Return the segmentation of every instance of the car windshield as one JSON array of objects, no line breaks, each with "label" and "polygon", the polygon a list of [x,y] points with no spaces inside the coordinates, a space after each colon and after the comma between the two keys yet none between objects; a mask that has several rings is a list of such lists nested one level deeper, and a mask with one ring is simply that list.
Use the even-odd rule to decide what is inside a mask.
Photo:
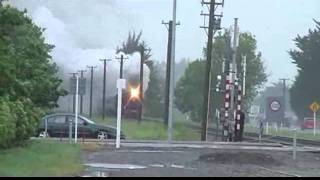
[{"label": "car windshield", "polygon": [[92,121],[87,118],[81,116],[81,118],[90,124],[96,124],[96,123]]}]

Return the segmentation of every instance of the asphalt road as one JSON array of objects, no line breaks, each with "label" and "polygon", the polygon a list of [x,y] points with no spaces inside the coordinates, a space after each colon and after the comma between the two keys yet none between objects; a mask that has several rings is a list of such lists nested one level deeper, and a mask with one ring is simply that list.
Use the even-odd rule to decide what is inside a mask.
[{"label": "asphalt road", "polygon": [[163,148],[159,147],[155,148],[148,147],[124,147],[119,150],[115,150],[112,146],[105,146],[96,152],[89,152],[85,153],[83,160],[87,167],[85,172],[80,176],[128,177],[273,177],[320,176],[319,167],[320,169],[320,154],[316,153],[299,152],[296,161],[293,160],[291,152],[263,150],[210,149],[178,148]]}]

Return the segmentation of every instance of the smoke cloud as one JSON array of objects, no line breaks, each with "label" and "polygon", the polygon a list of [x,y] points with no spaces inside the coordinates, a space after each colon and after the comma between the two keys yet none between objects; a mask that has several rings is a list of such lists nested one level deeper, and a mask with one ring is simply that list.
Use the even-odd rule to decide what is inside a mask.
[{"label": "smoke cloud", "polygon": [[[103,78],[103,63],[98,59],[114,59],[107,66],[107,97],[116,96],[116,81],[119,76],[119,71],[120,64],[118,60],[115,60],[116,54],[116,47],[120,45],[126,40],[129,31],[133,30],[137,22],[134,17],[134,14],[130,14],[130,10],[113,0],[70,0],[66,1],[34,0],[13,0],[8,3],[22,10],[27,9],[29,15],[38,26],[46,29],[44,35],[48,44],[56,45],[51,55],[53,59],[58,65],[60,69],[60,74],[64,81],[63,85],[65,89],[69,89],[69,83],[70,73],[80,70],[86,70],[88,66],[97,66],[94,76],[94,102],[101,102],[101,103],[95,103],[94,107],[95,111],[99,111],[101,104]],[[126,60],[124,66],[125,78],[138,75],[140,71],[140,57],[139,53],[135,53]],[[60,111],[72,111],[72,95],[59,99]],[[146,91],[149,80],[150,71],[145,64],[144,80],[145,84],[143,89]],[[89,92],[90,74],[88,71],[85,76],[87,77],[87,94],[84,98],[85,103],[89,104]],[[88,112],[88,106],[84,106],[85,112]]]}]

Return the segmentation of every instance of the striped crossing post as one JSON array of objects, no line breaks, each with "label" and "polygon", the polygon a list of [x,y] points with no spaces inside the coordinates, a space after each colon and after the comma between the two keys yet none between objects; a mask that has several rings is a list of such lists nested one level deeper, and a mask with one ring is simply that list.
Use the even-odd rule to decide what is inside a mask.
[{"label": "striped crossing post", "polygon": [[224,108],[224,116],[223,133],[223,141],[227,141],[229,140],[230,126],[229,127],[230,112],[231,94],[231,76],[229,75],[227,76],[226,77],[226,84],[225,91]]},{"label": "striped crossing post", "polygon": [[236,95],[236,116],[235,123],[236,121],[235,126],[235,132],[234,136],[235,141],[239,141],[241,140],[240,135],[241,137],[241,119],[242,113],[241,115],[242,109],[242,86],[240,85],[236,85],[236,90],[237,88]]}]

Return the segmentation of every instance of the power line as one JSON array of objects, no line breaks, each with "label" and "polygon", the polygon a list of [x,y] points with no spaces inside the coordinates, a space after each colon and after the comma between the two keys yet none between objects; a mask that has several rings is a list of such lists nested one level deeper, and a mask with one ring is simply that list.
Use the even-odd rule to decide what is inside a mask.
[{"label": "power line", "polygon": [[[170,84],[170,76],[171,66],[172,46],[172,35],[173,21],[169,21],[168,23],[165,23],[163,20],[162,23],[163,24],[167,27],[168,31],[168,37],[167,54],[166,71],[166,78],[165,95],[164,112],[164,123],[167,127],[168,126],[169,116],[169,102]],[[180,25],[180,23],[177,23],[177,25]]]},{"label": "power line", "polygon": [[289,80],[291,79],[283,78],[279,80],[283,82],[283,95],[282,93],[283,97],[283,101],[284,99],[283,106],[284,111],[286,114],[286,97],[287,85],[287,81],[291,81]]},{"label": "power line", "polygon": [[[199,28],[208,29],[208,33],[207,52],[206,56],[207,58],[206,64],[204,92],[204,96],[202,121],[202,125],[201,140],[206,142],[207,138],[207,131],[209,115],[210,103],[211,90],[210,92],[211,86],[211,77],[212,55],[212,51],[213,41],[214,31],[221,30],[220,25],[221,19],[219,19],[223,15],[216,15],[216,8],[224,5],[224,1],[218,2],[215,0],[210,0],[210,2],[207,2],[203,0],[201,5],[208,5],[210,6],[209,10],[209,14],[200,13],[204,16],[209,16],[209,26],[204,25]],[[218,16],[218,19],[216,17]]]},{"label": "power line", "polygon": [[170,86],[169,93],[169,102],[168,121],[168,143],[171,143],[172,141],[173,120],[173,100],[174,94],[175,70],[175,54],[176,36],[176,23],[177,5],[177,0],[173,0],[173,7],[172,32],[172,39],[171,46],[172,54],[171,52],[170,73],[170,83],[169,88]]},{"label": "power line", "polygon": [[[83,115],[83,95],[85,94],[81,94],[80,97],[80,114]],[[80,78],[82,79],[80,80],[84,80],[84,73],[88,71],[85,70],[81,70],[79,71],[81,76]],[[85,86],[84,87],[85,89]]]},{"label": "power line", "polygon": [[141,122],[142,118],[143,102],[144,98],[143,93],[144,81],[143,76],[144,78],[144,65],[146,60],[145,57],[145,53],[146,51],[150,52],[151,50],[150,48],[146,49],[142,44],[141,49],[141,53],[140,51],[141,56],[140,67],[140,84],[139,88],[140,102],[141,102],[140,104],[139,113],[139,117],[138,121]]},{"label": "power line", "polygon": [[92,109],[93,93],[93,81],[94,69],[98,68],[96,67],[98,66],[87,66],[87,68],[89,68],[91,73],[90,88],[90,97],[89,112],[89,117],[92,118]]},{"label": "power line", "polygon": [[123,79],[123,70],[124,60],[127,60],[130,59],[126,57],[125,59],[123,54],[122,53],[120,57],[116,57],[115,59],[120,60],[120,79]]},{"label": "power line", "polygon": [[103,84],[103,98],[102,102],[103,106],[102,112],[103,110],[102,116],[103,114],[103,120],[105,120],[105,116],[106,110],[105,111],[106,96],[106,72],[107,62],[109,61],[113,61],[110,59],[100,59],[100,62],[101,60],[104,64],[104,69]]}]

